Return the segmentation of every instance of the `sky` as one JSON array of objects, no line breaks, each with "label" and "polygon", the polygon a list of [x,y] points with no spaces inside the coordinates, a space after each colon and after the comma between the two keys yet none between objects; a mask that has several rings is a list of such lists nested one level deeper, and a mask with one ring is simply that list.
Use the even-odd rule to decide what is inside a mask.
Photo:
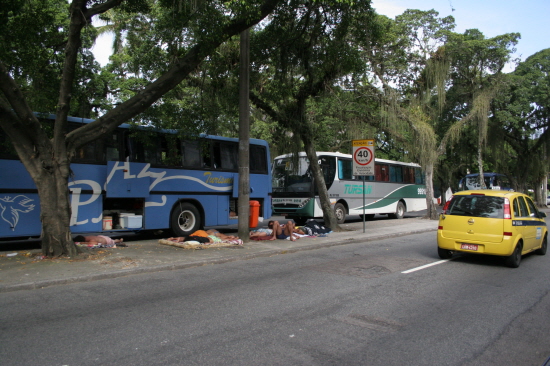
[{"label": "sky", "polygon": [[[513,58],[519,58],[523,61],[530,56],[542,50],[550,47],[550,0],[373,0],[372,5],[376,12],[392,18],[402,13],[407,9],[436,10],[441,18],[450,15],[454,17],[456,26],[454,32],[461,33],[468,29],[477,29],[483,33],[486,38],[490,38],[507,33],[521,33],[521,38],[516,46],[517,51],[513,54]],[[512,71],[514,67],[510,65],[506,71]]]},{"label": "sky", "polygon": [[[477,28],[488,38],[508,33],[518,32],[522,35],[516,47],[517,50],[513,56],[523,61],[528,57],[539,51],[550,47],[550,0],[373,0],[372,5],[378,13],[393,18],[397,15],[401,14],[407,9],[434,10],[438,11],[440,17],[451,15],[455,18],[456,27],[455,32],[462,33],[467,29]],[[105,65],[111,52],[112,38],[107,35],[99,38],[93,50],[95,57],[101,65]],[[513,70],[514,66],[510,65],[505,72]]]}]

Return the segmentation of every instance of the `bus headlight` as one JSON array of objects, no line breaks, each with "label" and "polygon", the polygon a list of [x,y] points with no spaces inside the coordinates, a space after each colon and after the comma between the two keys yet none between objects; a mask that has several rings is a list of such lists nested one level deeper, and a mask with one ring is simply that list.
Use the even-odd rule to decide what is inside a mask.
[{"label": "bus headlight", "polygon": [[305,206],[311,199],[312,198],[307,198],[298,205],[298,208],[301,208]]}]

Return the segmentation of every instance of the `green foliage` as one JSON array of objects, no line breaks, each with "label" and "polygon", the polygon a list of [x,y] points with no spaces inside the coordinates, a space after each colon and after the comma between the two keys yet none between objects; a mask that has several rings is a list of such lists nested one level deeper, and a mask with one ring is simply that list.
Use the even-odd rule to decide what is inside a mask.
[{"label": "green foliage", "polygon": [[548,149],[550,138],[549,128],[550,113],[548,101],[550,93],[550,49],[545,49],[531,56],[519,65],[513,73],[507,76],[507,89],[498,95],[493,108],[494,114],[491,123],[491,134],[494,146],[492,153],[493,162],[500,171],[507,173],[521,190],[525,191],[528,186],[533,187],[538,186],[550,168],[548,162],[550,153]]}]

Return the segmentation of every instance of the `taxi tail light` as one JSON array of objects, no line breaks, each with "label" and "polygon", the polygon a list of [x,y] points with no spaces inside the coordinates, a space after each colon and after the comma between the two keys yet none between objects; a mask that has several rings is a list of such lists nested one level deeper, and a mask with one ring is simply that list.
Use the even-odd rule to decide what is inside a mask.
[{"label": "taxi tail light", "polygon": [[442,212],[444,215],[448,213],[447,212],[449,206],[451,202],[451,200],[448,200],[445,204],[442,210]]},{"label": "taxi tail light", "polygon": [[510,237],[514,234],[511,232],[503,232],[503,236],[510,236]]},{"label": "taxi tail light", "polygon": [[[510,202],[508,198],[504,198],[504,219],[511,219]],[[506,233],[505,234],[506,236]]]}]

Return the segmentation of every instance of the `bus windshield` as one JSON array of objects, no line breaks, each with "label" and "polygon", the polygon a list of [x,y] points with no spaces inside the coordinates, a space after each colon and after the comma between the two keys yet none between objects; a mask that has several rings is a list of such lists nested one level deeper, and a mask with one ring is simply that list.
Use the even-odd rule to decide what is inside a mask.
[{"label": "bus windshield", "polygon": [[295,167],[291,157],[286,157],[277,159],[274,161],[272,177],[273,187],[273,192],[287,193],[294,192],[306,193],[312,191],[313,178],[309,166],[309,160],[305,157],[299,157],[297,165]]},{"label": "bus windshield", "polygon": [[[298,193],[302,194],[310,192],[318,194],[317,188],[314,183],[313,174],[310,167],[309,159],[305,156],[300,156],[296,167],[293,166],[293,160],[291,156],[275,159],[272,176],[272,180],[273,192],[284,193]],[[334,182],[336,171],[336,160],[334,156],[318,156],[318,162],[324,177],[325,183],[328,190]]]}]

